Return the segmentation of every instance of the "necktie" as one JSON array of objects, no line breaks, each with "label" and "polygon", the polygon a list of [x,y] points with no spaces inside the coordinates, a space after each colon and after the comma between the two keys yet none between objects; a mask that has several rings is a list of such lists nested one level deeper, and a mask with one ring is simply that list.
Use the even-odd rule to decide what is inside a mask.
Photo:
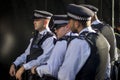
[{"label": "necktie", "polygon": [[41,39],[42,38],[42,34],[38,34],[37,38]]},{"label": "necktie", "polygon": [[35,42],[36,44],[42,39],[43,35],[42,34],[38,34],[38,35]]}]

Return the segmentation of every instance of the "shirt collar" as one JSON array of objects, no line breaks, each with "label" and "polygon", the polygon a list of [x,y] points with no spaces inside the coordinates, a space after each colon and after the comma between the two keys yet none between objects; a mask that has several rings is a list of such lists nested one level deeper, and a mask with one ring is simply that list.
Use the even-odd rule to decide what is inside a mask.
[{"label": "shirt collar", "polygon": [[97,19],[98,20],[93,21],[92,24],[97,24],[101,23],[101,21]]},{"label": "shirt collar", "polygon": [[44,30],[38,33],[44,35],[45,34],[49,31],[45,29],[46,30]]},{"label": "shirt collar", "polygon": [[80,31],[79,34],[80,34],[85,31],[92,32],[94,32],[95,34],[95,32],[90,25],[89,27],[87,27]]},{"label": "shirt collar", "polygon": [[69,32],[64,35],[68,36],[72,35],[73,36],[78,36],[78,33],[72,33],[72,31]]}]

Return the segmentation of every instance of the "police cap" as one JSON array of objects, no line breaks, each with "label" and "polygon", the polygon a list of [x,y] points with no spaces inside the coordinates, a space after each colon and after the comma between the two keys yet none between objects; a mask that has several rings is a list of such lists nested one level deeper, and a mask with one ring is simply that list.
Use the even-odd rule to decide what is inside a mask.
[{"label": "police cap", "polygon": [[98,12],[98,8],[92,5],[84,4],[81,5],[93,11],[94,12]]},{"label": "police cap", "polygon": [[52,31],[61,27],[68,24],[68,19],[67,15],[63,14],[64,15],[53,15],[49,23],[49,26],[51,30]]},{"label": "police cap", "polygon": [[51,18],[53,14],[51,13],[46,11],[34,10],[33,19],[41,19],[39,18],[50,19]]},{"label": "police cap", "polygon": [[91,18],[94,14],[91,10],[85,7],[79,5],[73,4],[69,4],[67,7],[67,13],[68,17],[69,17],[76,20],[91,20]]}]

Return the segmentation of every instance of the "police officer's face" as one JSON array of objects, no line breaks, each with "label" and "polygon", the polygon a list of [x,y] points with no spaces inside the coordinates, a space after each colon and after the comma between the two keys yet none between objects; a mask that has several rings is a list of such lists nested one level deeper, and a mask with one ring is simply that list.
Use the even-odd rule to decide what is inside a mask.
[{"label": "police officer's face", "polygon": [[77,30],[75,26],[75,21],[71,19],[70,19],[68,24],[70,25],[71,30],[73,33],[77,33]]},{"label": "police officer's face", "polygon": [[38,31],[42,31],[45,27],[44,26],[44,19],[34,19],[34,29]]},{"label": "police officer's face", "polygon": [[67,30],[66,26],[68,25],[64,25],[64,26],[59,27],[61,28],[55,29],[55,33],[58,39],[62,37],[66,34]]}]

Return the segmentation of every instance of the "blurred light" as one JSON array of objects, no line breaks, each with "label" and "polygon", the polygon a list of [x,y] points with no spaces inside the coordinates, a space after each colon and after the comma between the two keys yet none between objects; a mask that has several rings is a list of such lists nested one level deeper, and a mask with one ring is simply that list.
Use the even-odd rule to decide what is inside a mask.
[{"label": "blurred light", "polygon": [[9,32],[5,33],[4,34],[3,41],[2,45],[3,43],[1,51],[2,52],[1,56],[2,54],[2,57],[6,57],[8,54],[9,56],[9,54],[13,49],[15,45],[15,39],[13,34]]}]

